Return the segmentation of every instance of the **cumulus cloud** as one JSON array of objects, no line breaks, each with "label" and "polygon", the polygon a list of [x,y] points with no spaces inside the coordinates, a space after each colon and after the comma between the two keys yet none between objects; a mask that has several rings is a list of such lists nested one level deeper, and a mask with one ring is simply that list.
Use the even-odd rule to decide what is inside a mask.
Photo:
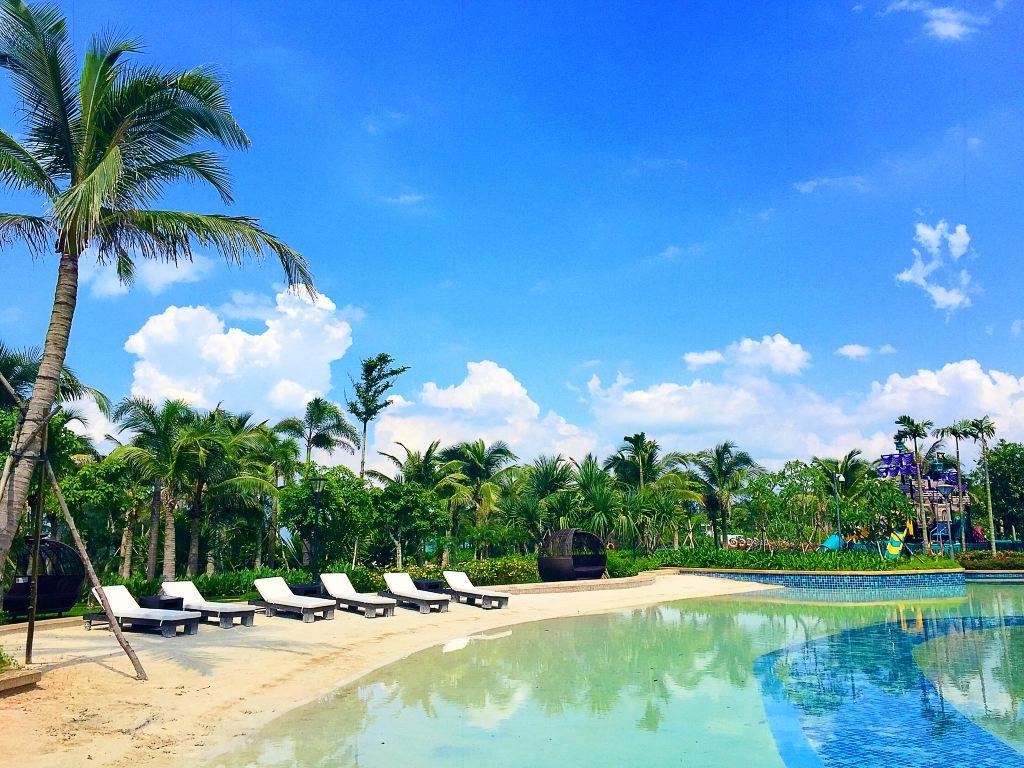
[{"label": "cumulus cloud", "polygon": [[872,353],[872,348],[861,344],[851,343],[840,346],[836,351],[835,354],[851,359],[858,360],[866,360]]},{"label": "cumulus cloud", "polygon": [[412,206],[426,201],[429,197],[423,194],[412,192],[405,192],[381,198],[383,202],[390,205],[405,206]]},{"label": "cumulus cloud", "polygon": [[879,354],[887,355],[896,353],[897,349],[893,345],[889,344],[883,344],[878,350]]},{"label": "cumulus cloud", "polygon": [[331,363],[341,358],[352,344],[351,327],[328,296],[321,294],[314,300],[301,291],[284,290],[276,295],[272,309],[262,316],[264,329],[256,334],[228,325],[220,314],[207,306],[172,306],[153,316],[125,342],[125,350],[138,357],[133,370],[132,394],[153,399],[182,398],[197,406],[211,408],[222,402],[227,408],[254,409],[260,417],[291,415],[301,410],[309,399],[331,390]]},{"label": "cumulus cloud", "polygon": [[945,41],[959,41],[973,34],[990,21],[987,17],[949,6],[938,6],[923,0],[899,0],[888,5],[886,13],[899,12],[917,13],[922,18],[922,30],[926,35]]},{"label": "cumulus cloud", "polygon": [[[178,283],[192,283],[200,281],[214,269],[215,261],[201,254],[196,254],[192,260],[181,260],[176,263],[145,259],[136,259],[133,284],[145,290],[152,295],[158,295],[171,286]],[[128,293],[130,286],[121,281],[113,264],[99,264],[92,253],[86,253],[80,261],[80,279],[83,286],[88,286],[90,295],[96,298],[109,298],[123,295]]]},{"label": "cumulus cloud", "polygon": [[391,452],[398,441],[414,449],[421,449],[438,438],[445,444],[481,438],[488,442],[504,440],[526,461],[542,453],[579,457],[596,449],[596,436],[591,432],[569,422],[554,411],[544,412],[530,396],[525,386],[507,369],[490,360],[467,363],[467,374],[460,383],[443,386],[431,381],[424,384],[416,401],[402,400],[402,409],[387,409],[375,426],[375,450]]},{"label": "cumulus cloud", "polygon": [[810,355],[802,346],[777,333],[773,335],[765,335],[759,340],[745,338],[730,344],[723,350],[710,350],[699,352],[688,352],[682,356],[690,370],[713,365],[726,364],[731,368],[752,370],[759,369],[766,369],[775,373],[792,374],[799,374],[809,365]]},{"label": "cumulus cloud", "polygon": [[810,194],[820,190],[851,190],[859,192],[867,191],[867,180],[861,176],[838,176],[836,177],[819,177],[794,183],[794,188],[802,194]]},{"label": "cumulus cloud", "polygon": [[641,387],[621,374],[607,387],[594,375],[587,386],[588,403],[598,432],[603,438],[642,428],[675,450],[698,450],[723,440],[731,440],[772,466],[794,457],[806,458],[816,455],[839,455],[857,447],[870,457],[892,449],[893,421],[903,413],[920,414],[940,424],[987,413],[996,421],[1000,436],[1015,440],[1024,437],[1024,377],[984,368],[974,359],[947,364],[935,370],[923,369],[908,375],[895,373],[866,387],[860,394],[833,399],[805,386],[756,376],[718,382],[698,378],[688,382],[660,382]]},{"label": "cumulus cloud", "polygon": [[971,274],[964,268],[949,276],[944,256],[948,255],[954,263],[969,251],[971,239],[965,224],[959,224],[952,228],[944,219],[934,226],[919,221],[915,227],[915,240],[929,256],[926,262],[921,249],[912,248],[913,263],[895,276],[898,282],[919,286],[930,297],[935,308],[951,312],[971,306]]}]

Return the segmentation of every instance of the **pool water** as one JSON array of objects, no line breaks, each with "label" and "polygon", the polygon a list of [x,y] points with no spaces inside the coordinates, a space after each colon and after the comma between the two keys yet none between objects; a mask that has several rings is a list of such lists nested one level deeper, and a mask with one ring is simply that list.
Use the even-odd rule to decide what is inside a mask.
[{"label": "pool water", "polygon": [[867,605],[806,603],[772,592],[674,603],[605,615],[552,620],[517,626],[420,652],[273,722],[246,746],[211,763],[217,768],[472,766],[476,768],[592,766],[741,766],[745,768],[842,768],[871,765],[1005,767],[1024,763],[1024,586],[970,585],[965,598]]}]

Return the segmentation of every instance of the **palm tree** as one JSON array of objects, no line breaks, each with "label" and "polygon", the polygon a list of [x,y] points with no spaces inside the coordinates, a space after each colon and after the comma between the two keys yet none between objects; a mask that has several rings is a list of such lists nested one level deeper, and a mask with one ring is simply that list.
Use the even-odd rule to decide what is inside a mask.
[{"label": "palm tree", "polygon": [[589,454],[576,467],[573,479],[576,490],[580,497],[581,522],[586,529],[595,533],[607,544],[615,530],[621,529],[621,495],[616,482],[607,472],[603,471],[596,458]]},{"label": "palm tree", "polygon": [[308,466],[312,460],[312,448],[318,448],[332,453],[338,447],[353,455],[360,442],[358,432],[346,419],[341,408],[320,396],[307,402],[303,419],[293,417],[282,420],[274,427],[274,431],[305,444],[305,461]]},{"label": "palm tree", "polygon": [[[243,150],[250,141],[231,114],[221,80],[208,67],[175,72],[129,64],[127,59],[141,50],[137,41],[109,35],[93,37],[78,69],[63,15],[51,5],[27,5],[22,0],[0,0],[0,66],[8,72],[22,106],[23,139],[0,130],[0,178],[9,188],[33,192],[43,200],[43,214],[0,213],[0,243],[23,242],[33,254],[59,253],[55,294],[41,361],[26,413],[27,426],[39,425],[47,417],[57,397],[78,295],[80,257],[90,248],[103,263],[114,263],[123,281],[131,281],[135,256],[174,262],[192,259],[193,246],[215,249],[233,264],[271,254],[279,259],[289,284],[313,287],[305,259],[249,217],[189,213],[149,208],[167,186],[179,181],[208,184],[228,203],[232,199],[228,173],[217,152],[191,149],[200,140]],[[0,562],[5,561],[25,508],[34,462],[22,461],[13,468],[9,504],[14,514],[0,516]],[[40,441],[34,428],[18,432],[11,444],[11,453],[33,455]]]},{"label": "palm tree", "polygon": [[384,395],[393,385],[396,378],[409,369],[409,366],[393,366],[394,360],[388,353],[381,353],[373,357],[361,360],[361,375],[359,381],[352,381],[355,395],[354,400],[346,400],[348,412],[362,425],[361,437],[360,478],[365,477],[365,461],[368,424],[390,405],[390,400]]},{"label": "palm tree", "polygon": [[749,453],[737,450],[734,443],[727,441],[717,445],[712,449],[700,452],[693,457],[690,463],[694,470],[697,484],[700,489],[703,503],[709,514],[713,526],[716,546],[723,547],[727,541],[728,524],[735,499],[741,494],[748,479],[761,470]]},{"label": "palm tree", "polygon": [[[462,442],[444,449],[440,454],[443,462],[457,462],[460,480],[452,484],[448,498],[453,520],[448,536],[454,535],[457,530],[458,509],[468,507],[473,512],[475,525],[485,524],[500,495],[502,477],[511,469],[508,465],[515,461],[517,457],[506,443],[500,440],[488,445],[481,439],[470,442]],[[442,564],[447,564],[449,554],[447,545],[442,555]]]},{"label": "palm tree", "polygon": [[855,503],[861,499],[867,491],[868,483],[876,478],[871,463],[861,458],[862,450],[854,449],[839,459],[835,459],[816,457],[812,459],[811,466],[816,472],[819,478],[824,481],[830,494],[834,487],[842,499],[850,503]]},{"label": "palm tree", "polygon": [[923,465],[918,441],[927,438],[934,425],[932,421],[916,421],[908,415],[901,415],[894,423],[900,427],[895,436],[896,441],[902,441],[909,438],[913,441],[918,491],[917,495],[918,519],[922,527],[924,544],[930,548],[929,536],[924,508],[923,489]]},{"label": "palm tree", "polygon": [[[132,433],[130,444],[119,446],[110,455],[115,458],[121,458],[140,480],[160,484],[162,491],[159,507],[153,507],[162,511],[164,527],[163,576],[166,580],[174,580],[176,568],[176,556],[174,514],[180,491],[188,485],[191,468],[187,463],[195,457],[181,450],[181,435],[187,424],[194,422],[196,415],[188,404],[180,400],[166,401],[159,407],[146,398],[129,398],[116,405],[111,417],[118,423],[120,431]],[[157,525],[150,525],[150,554],[147,566],[147,578],[155,578]]]},{"label": "palm tree", "polygon": [[283,438],[275,432],[264,427],[261,431],[262,435],[262,445],[260,449],[260,458],[270,474],[275,490],[271,497],[271,508],[267,534],[268,565],[272,568],[276,567],[277,548],[280,538],[279,515],[279,499],[276,491],[281,481],[290,482],[298,471],[300,448],[298,442],[291,438]]},{"label": "palm tree", "polygon": [[617,452],[606,459],[604,466],[605,471],[611,471],[620,482],[635,489],[643,489],[647,484],[657,482],[659,478],[676,468],[685,465],[687,459],[685,455],[673,452],[662,457],[660,445],[654,440],[649,439],[641,432],[624,438]]},{"label": "palm tree", "polygon": [[989,453],[988,442],[995,436],[996,426],[987,414],[980,418],[969,420],[969,436],[976,442],[980,442],[981,446],[986,492],[987,507],[990,535],[991,552],[994,556],[997,550],[995,541],[996,537],[989,471]]},{"label": "palm tree", "polygon": [[[30,399],[33,386],[38,376],[42,355],[38,348],[13,349],[0,342],[0,372],[18,396],[25,400]],[[65,403],[87,397],[94,400],[104,414],[109,414],[110,401],[103,393],[82,383],[72,371],[66,367],[62,371],[55,402]],[[5,387],[0,387],[0,408],[15,408],[16,404]]]},{"label": "palm tree", "polygon": [[960,441],[971,438],[971,422],[967,420],[959,420],[947,426],[938,428],[933,431],[934,436],[945,439],[953,439],[955,446],[955,455],[957,482],[957,489],[958,507],[961,518],[960,530],[961,534],[961,550],[966,552],[966,520],[963,495],[963,479],[961,467]]}]

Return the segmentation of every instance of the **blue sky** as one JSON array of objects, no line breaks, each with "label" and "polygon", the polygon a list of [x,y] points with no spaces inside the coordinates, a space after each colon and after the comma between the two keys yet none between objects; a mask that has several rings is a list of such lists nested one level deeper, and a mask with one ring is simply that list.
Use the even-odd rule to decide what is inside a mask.
[{"label": "blue sky", "polygon": [[[199,403],[249,407],[270,418],[298,410],[313,392],[340,399],[359,358],[385,349],[412,368],[399,385],[402,400],[381,425],[375,446],[388,451],[395,440],[507,438],[521,453],[607,451],[623,434],[643,428],[675,447],[692,450],[729,437],[768,461],[860,447],[873,454],[885,447],[893,417],[904,411],[940,422],[989,411],[1007,437],[1024,438],[1021,223],[1024,206],[1024,62],[1021,3],[886,2],[571,4],[158,3],[63,3],[80,50],[90,33],[113,25],[144,40],[148,60],[170,68],[214,63],[228,76],[235,113],[253,140],[251,151],[231,154],[237,212],[254,215],[310,259],[327,304],[274,303],[281,275],[270,265],[237,271],[210,259],[176,276],[156,267],[125,295],[94,269],[82,290],[69,364],[108,394],[186,395]],[[44,332],[56,266],[11,247],[4,256],[0,339],[15,345],[38,344]],[[166,207],[220,211],[213,193],[181,187],[168,196]],[[33,201],[4,193],[7,210],[33,209]],[[0,102],[13,128],[11,89],[1,89]]]}]

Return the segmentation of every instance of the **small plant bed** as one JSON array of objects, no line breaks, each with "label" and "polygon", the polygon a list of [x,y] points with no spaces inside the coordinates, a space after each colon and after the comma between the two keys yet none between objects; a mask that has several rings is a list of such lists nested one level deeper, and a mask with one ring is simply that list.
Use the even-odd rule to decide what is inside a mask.
[{"label": "small plant bed", "polygon": [[665,550],[646,555],[625,552],[609,553],[609,575],[614,577],[634,575],[642,571],[662,567],[721,569],[775,570],[840,572],[849,571],[908,571],[942,569],[959,570],[961,565],[948,557],[906,557],[895,560],[888,560],[867,553],[845,552],[808,553],[789,551],[755,551],[725,550],[708,548]]},{"label": "small plant bed", "polygon": [[989,551],[976,551],[960,555],[957,559],[959,563],[966,571],[984,571],[993,570],[1008,571],[1019,570],[1024,571],[1024,553],[1018,552],[998,552],[994,555]]}]

